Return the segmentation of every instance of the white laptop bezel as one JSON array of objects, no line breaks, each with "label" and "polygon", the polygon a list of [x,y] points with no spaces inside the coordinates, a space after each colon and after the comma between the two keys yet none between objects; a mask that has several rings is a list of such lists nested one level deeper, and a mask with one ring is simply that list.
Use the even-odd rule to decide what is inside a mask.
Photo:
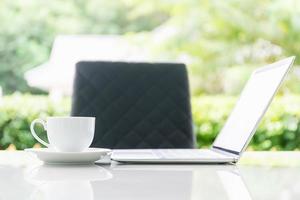
[{"label": "white laptop bezel", "polygon": [[[237,157],[237,159],[239,159],[244,151],[245,151],[250,142],[258,127],[261,121],[270,105],[276,94],[283,82],[283,81],[287,75],[290,70],[292,65],[293,65],[295,58],[295,56],[292,56],[276,62],[263,67],[257,69],[253,72],[248,80],[250,80],[255,74],[276,68],[289,63],[289,65],[286,71],[282,77],[277,87],[269,101],[262,114],[258,119],[248,138],[241,151],[239,152],[232,150],[216,146],[214,144],[217,138],[215,139],[213,144],[212,145],[211,149],[219,152],[223,152],[228,155],[232,155]],[[238,102],[240,99],[239,97]]]}]

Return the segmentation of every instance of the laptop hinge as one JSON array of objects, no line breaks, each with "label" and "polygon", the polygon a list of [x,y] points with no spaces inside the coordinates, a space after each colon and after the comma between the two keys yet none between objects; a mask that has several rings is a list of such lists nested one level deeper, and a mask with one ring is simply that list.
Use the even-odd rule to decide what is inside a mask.
[{"label": "laptop hinge", "polygon": [[211,147],[214,149],[215,149],[223,151],[227,153],[233,154],[239,156],[240,153],[236,151],[231,150],[220,147],[214,146]]}]

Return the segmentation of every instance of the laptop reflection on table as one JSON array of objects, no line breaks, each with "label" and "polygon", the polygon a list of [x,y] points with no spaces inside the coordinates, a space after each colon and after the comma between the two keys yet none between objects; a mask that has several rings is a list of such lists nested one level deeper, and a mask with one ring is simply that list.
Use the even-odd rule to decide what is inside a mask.
[{"label": "laptop reflection on table", "polygon": [[243,199],[248,200],[252,198],[236,166],[230,165],[222,165],[224,166],[212,165],[193,166],[183,165],[179,166],[171,165],[160,166],[156,165],[115,165],[110,171],[113,175],[112,179],[102,182],[101,181],[92,183],[94,190],[95,197],[106,199],[149,199],[164,200],[169,199],[176,200],[217,199],[238,200]]}]

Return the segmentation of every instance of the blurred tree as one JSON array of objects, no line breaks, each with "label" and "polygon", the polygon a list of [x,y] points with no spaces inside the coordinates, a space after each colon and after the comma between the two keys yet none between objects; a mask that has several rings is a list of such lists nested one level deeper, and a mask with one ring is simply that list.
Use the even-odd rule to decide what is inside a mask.
[{"label": "blurred tree", "polygon": [[158,10],[154,12],[141,12],[137,10],[138,5],[119,0],[119,1],[78,0],[68,1],[53,0],[49,1],[29,0],[17,0],[13,1],[7,0],[2,0],[0,3],[0,16],[1,20],[0,33],[0,85],[6,94],[16,91],[27,92],[36,91],[28,87],[23,77],[25,71],[47,60],[51,50],[51,46],[55,36],[59,34],[124,34],[128,32],[138,32],[151,30],[163,22],[168,16],[164,13]]},{"label": "blurred tree", "polygon": [[[25,71],[47,60],[55,36],[59,34],[122,34],[137,37],[141,45],[152,50],[154,57],[173,60],[179,60],[187,63],[190,67],[191,80],[195,93],[218,93],[223,92],[233,94],[238,93],[249,73],[253,68],[289,55],[300,55],[300,2],[296,0],[230,0],[226,1],[212,0],[154,0],[150,1],[142,0],[117,0],[113,1],[95,0],[72,0],[68,1],[52,0],[41,1],[37,0],[1,0],[0,5],[0,16],[1,20],[0,33],[0,84],[6,94],[16,91],[27,92],[32,92],[22,77]],[[286,91],[299,92],[299,88],[294,85],[297,76],[293,75],[288,83]],[[296,59],[296,65],[300,62]]]},{"label": "blurred tree", "polygon": [[[158,33],[168,33],[168,37],[160,37],[164,39],[159,41],[159,46],[154,46],[158,53],[167,51],[170,58],[178,58],[190,64],[192,84],[196,86],[196,93],[214,93],[227,92],[235,94],[241,90],[241,87],[249,75],[250,69],[272,62],[283,57],[300,54],[300,2],[296,0],[247,0],[243,1],[235,0],[224,1],[214,0],[188,0],[184,1],[173,1],[176,3],[170,3],[170,1],[161,1],[161,4],[168,4],[170,19],[159,28]],[[299,87],[293,87],[296,77],[290,76],[293,81],[289,81],[288,89],[299,93]],[[239,82],[233,81],[232,75],[242,77]],[[234,73],[225,73],[232,68],[238,68]],[[228,81],[232,81],[231,87]],[[298,58],[296,64],[300,63]],[[151,44],[156,44],[152,40]]]}]

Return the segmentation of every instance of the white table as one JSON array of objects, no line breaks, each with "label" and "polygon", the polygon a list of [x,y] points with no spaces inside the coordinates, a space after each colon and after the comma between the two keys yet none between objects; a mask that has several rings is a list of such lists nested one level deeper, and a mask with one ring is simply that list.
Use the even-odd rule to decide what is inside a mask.
[{"label": "white table", "polygon": [[[227,165],[122,165],[115,163],[111,165],[101,166],[97,165],[83,166],[48,166],[44,165],[38,160],[27,153],[21,151],[17,152],[3,152],[0,152],[0,199],[16,199],[20,200],[35,199],[83,199],[87,200],[91,199],[144,200],[182,200],[219,199],[242,200],[252,199],[273,200],[280,199],[284,200],[293,199],[300,199],[300,167],[299,163],[300,153],[246,153],[242,160],[237,166]],[[255,159],[261,159],[265,161],[265,165],[255,165]],[[292,167],[284,166],[291,161]],[[276,167],[269,166],[271,160]],[[278,161],[284,159],[282,163]]]}]

